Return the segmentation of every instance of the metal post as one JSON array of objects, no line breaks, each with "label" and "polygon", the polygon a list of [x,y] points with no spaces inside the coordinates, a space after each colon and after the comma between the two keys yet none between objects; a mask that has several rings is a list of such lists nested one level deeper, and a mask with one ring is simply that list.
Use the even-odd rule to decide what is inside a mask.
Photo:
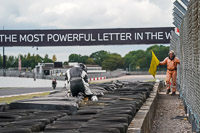
[{"label": "metal post", "polygon": [[[6,76],[6,61],[5,52],[5,48],[3,46],[3,76]],[[3,29],[4,31],[4,27],[3,25]]]},{"label": "metal post", "polygon": [[5,55],[5,51],[4,50],[5,50],[3,46],[3,56]]}]

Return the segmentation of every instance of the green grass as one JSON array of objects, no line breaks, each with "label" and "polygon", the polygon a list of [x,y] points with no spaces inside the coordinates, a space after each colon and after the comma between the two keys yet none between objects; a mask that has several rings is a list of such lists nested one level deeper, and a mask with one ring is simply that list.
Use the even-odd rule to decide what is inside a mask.
[{"label": "green grass", "polygon": [[156,80],[157,79],[154,79],[150,80],[144,80],[144,82],[155,82]]},{"label": "green grass", "polygon": [[27,99],[30,99],[37,96],[38,97],[46,96],[50,94],[50,92],[43,92],[43,93],[29,94],[25,95],[17,96],[8,97],[0,98],[0,103],[7,103],[8,104],[15,101]]},{"label": "green grass", "polygon": [[7,87],[3,88],[0,88],[1,89],[11,89]]}]

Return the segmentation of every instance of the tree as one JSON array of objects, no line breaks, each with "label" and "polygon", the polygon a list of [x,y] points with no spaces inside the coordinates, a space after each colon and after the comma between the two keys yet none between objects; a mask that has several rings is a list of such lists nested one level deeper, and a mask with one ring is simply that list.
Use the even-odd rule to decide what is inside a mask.
[{"label": "tree", "polygon": [[[142,50],[132,51],[125,55],[124,59],[125,63],[125,68],[131,68],[131,70],[135,70],[137,68],[144,69],[148,69],[150,66],[151,61],[152,53],[151,51],[153,50],[157,57],[160,61],[164,60],[165,57],[167,57],[169,49],[170,48],[165,46],[159,45],[161,46],[157,45],[154,45],[150,47],[145,51]],[[161,66],[161,68],[166,68],[166,66]]]},{"label": "tree", "polygon": [[[40,64],[43,60],[41,56],[37,54],[35,57],[35,62],[40,62]],[[53,57],[54,59],[54,56]],[[55,58],[56,60],[56,57]]]},{"label": "tree", "polygon": [[137,63],[139,59],[145,58],[145,51],[141,50],[136,50],[138,51],[132,51],[125,55],[124,59],[125,63],[125,67],[127,68],[131,68],[131,70],[135,70],[138,66],[139,67],[141,66]]},{"label": "tree", "polygon": [[112,71],[117,69],[117,63],[116,65],[115,60],[111,59],[107,59],[103,61],[102,66],[103,69]]},{"label": "tree", "polygon": [[132,58],[131,62],[130,63],[126,68],[130,69],[129,70],[129,71],[134,70],[136,70],[137,66],[137,59],[136,58]]},{"label": "tree", "polygon": [[109,52],[102,50],[101,51],[97,51],[97,52],[91,54],[90,57],[91,58],[93,59],[95,63],[101,66],[103,61],[106,59],[108,59],[109,53]]},{"label": "tree", "polygon": [[81,55],[75,54],[71,54],[69,57],[69,62],[80,62]]},{"label": "tree", "polygon": [[67,65],[68,65],[68,62],[66,61],[62,64]]},{"label": "tree", "polygon": [[43,62],[46,63],[52,63],[54,61],[52,60],[48,57],[48,55],[47,53],[44,57]]},{"label": "tree", "polygon": [[[35,55],[33,54],[32,56],[29,52],[28,55],[24,55],[23,57],[23,55],[19,55],[22,63],[22,67],[28,67],[35,68],[35,67],[37,64],[42,62],[43,60],[43,59],[39,54]],[[17,57],[17,61],[18,63],[18,59]]]},{"label": "tree", "polygon": [[57,60],[56,55],[53,55],[52,60],[54,62],[58,61]]},{"label": "tree", "polygon": [[[17,68],[18,66],[19,57],[20,57],[22,65],[22,67],[29,67],[34,68],[37,64],[42,62],[46,63],[53,62],[50,58],[49,60],[47,53],[43,59],[40,55],[36,54],[38,55],[33,55],[35,54],[31,55],[29,52],[27,55],[18,55],[18,57],[12,56],[7,56],[6,61],[6,68]],[[0,54],[0,68],[2,67],[3,59],[3,58]]]},{"label": "tree", "polygon": [[[147,48],[146,53],[147,65],[148,63],[147,67],[149,67],[151,62],[152,52],[151,51],[153,50],[155,54],[159,61],[161,61],[165,59],[168,55],[169,49],[169,47],[167,46],[159,45],[161,46],[155,45],[151,46],[152,47]],[[166,66],[159,66],[159,68],[164,69],[166,69]]]},{"label": "tree", "polygon": [[169,49],[170,48],[162,45],[158,46],[159,45],[154,45],[152,46],[148,48],[147,48],[146,52],[151,54],[152,49],[153,50],[155,54],[160,61],[164,59],[164,58],[168,56]]},{"label": "tree", "polygon": [[102,63],[102,68],[108,70],[112,71],[118,69],[119,68],[123,68],[124,66],[124,61],[122,57],[120,57],[122,56],[116,53],[112,53],[114,54],[110,54],[108,57],[108,59],[105,59]]},{"label": "tree", "polygon": [[[29,52],[26,58],[27,60],[31,60],[31,54]],[[26,55],[25,54],[25,56],[26,56]]]},{"label": "tree", "polygon": [[14,61],[14,56],[8,56],[6,63],[6,68],[13,67],[14,67],[15,59]]},{"label": "tree", "polygon": [[147,60],[144,56],[144,58],[141,58],[137,60],[136,64],[136,68],[144,69],[147,68],[148,63],[147,65]]},{"label": "tree", "polygon": [[92,58],[88,58],[85,63],[85,64],[89,64],[94,65],[95,63],[93,59]]},{"label": "tree", "polygon": [[0,53],[0,68],[4,67],[3,66],[3,57]]},{"label": "tree", "polygon": [[[89,57],[85,55],[83,57],[79,54],[71,54],[69,57],[69,62],[77,62],[81,63],[90,64],[97,64],[103,67],[103,69],[110,70],[115,70],[118,68],[131,68],[131,70],[136,70],[136,68],[139,68],[143,70],[149,68],[151,61],[151,56],[152,58],[151,51],[153,50],[155,54],[160,61],[164,60],[164,58],[168,56],[169,48],[168,46],[156,45],[154,45],[150,47],[145,51],[143,50],[131,51],[128,53],[122,58],[121,55],[114,53],[110,53],[108,52],[103,50],[92,53]],[[29,67],[33,68],[39,63],[43,62],[45,63],[54,62],[57,60],[55,55],[54,54],[52,59],[50,59],[47,53],[44,57],[44,58],[37,54],[38,55],[32,55],[29,53],[26,55],[19,55],[21,59],[22,63],[22,67]],[[18,67],[18,62],[19,58],[17,57],[11,56],[7,56],[6,61],[6,68],[13,67]],[[1,54],[0,56],[0,68],[2,68],[3,62],[3,58]],[[159,69],[166,69],[166,66],[159,66]],[[65,62],[65,64],[68,64],[68,62]]]},{"label": "tree", "polygon": [[87,56],[80,56],[79,64],[80,63],[86,64],[86,62],[89,57]]}]

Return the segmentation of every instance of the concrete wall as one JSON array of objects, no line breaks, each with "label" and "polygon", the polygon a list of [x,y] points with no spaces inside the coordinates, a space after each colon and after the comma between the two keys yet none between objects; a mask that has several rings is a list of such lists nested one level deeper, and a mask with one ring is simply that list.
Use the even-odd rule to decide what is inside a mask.
[{"label": "concrete wall", "polygon": [[151,92],[150,96],[143,105],[137,113],[129,126],[127,133],[149,133],[151,129],[152,125],[152,119],[153,119],[156,106],[158,97],[158,92],[159,90],[162,86],[162,82],[158,83],[157,82],[154,86],[153,92]]}]

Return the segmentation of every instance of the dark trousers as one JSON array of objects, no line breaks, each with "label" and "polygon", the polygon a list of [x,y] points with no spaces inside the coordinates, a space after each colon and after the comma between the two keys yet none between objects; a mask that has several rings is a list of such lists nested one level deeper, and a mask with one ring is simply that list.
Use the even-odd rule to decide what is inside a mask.
[{"label": "dark trousers", "polygon": [[85,93],[85,89],[82,79],[78,79],[76,80],[70,81],[70,86],[71,92],[73,97],[78,96],[78,95],[81,91],[84,95]]}]

